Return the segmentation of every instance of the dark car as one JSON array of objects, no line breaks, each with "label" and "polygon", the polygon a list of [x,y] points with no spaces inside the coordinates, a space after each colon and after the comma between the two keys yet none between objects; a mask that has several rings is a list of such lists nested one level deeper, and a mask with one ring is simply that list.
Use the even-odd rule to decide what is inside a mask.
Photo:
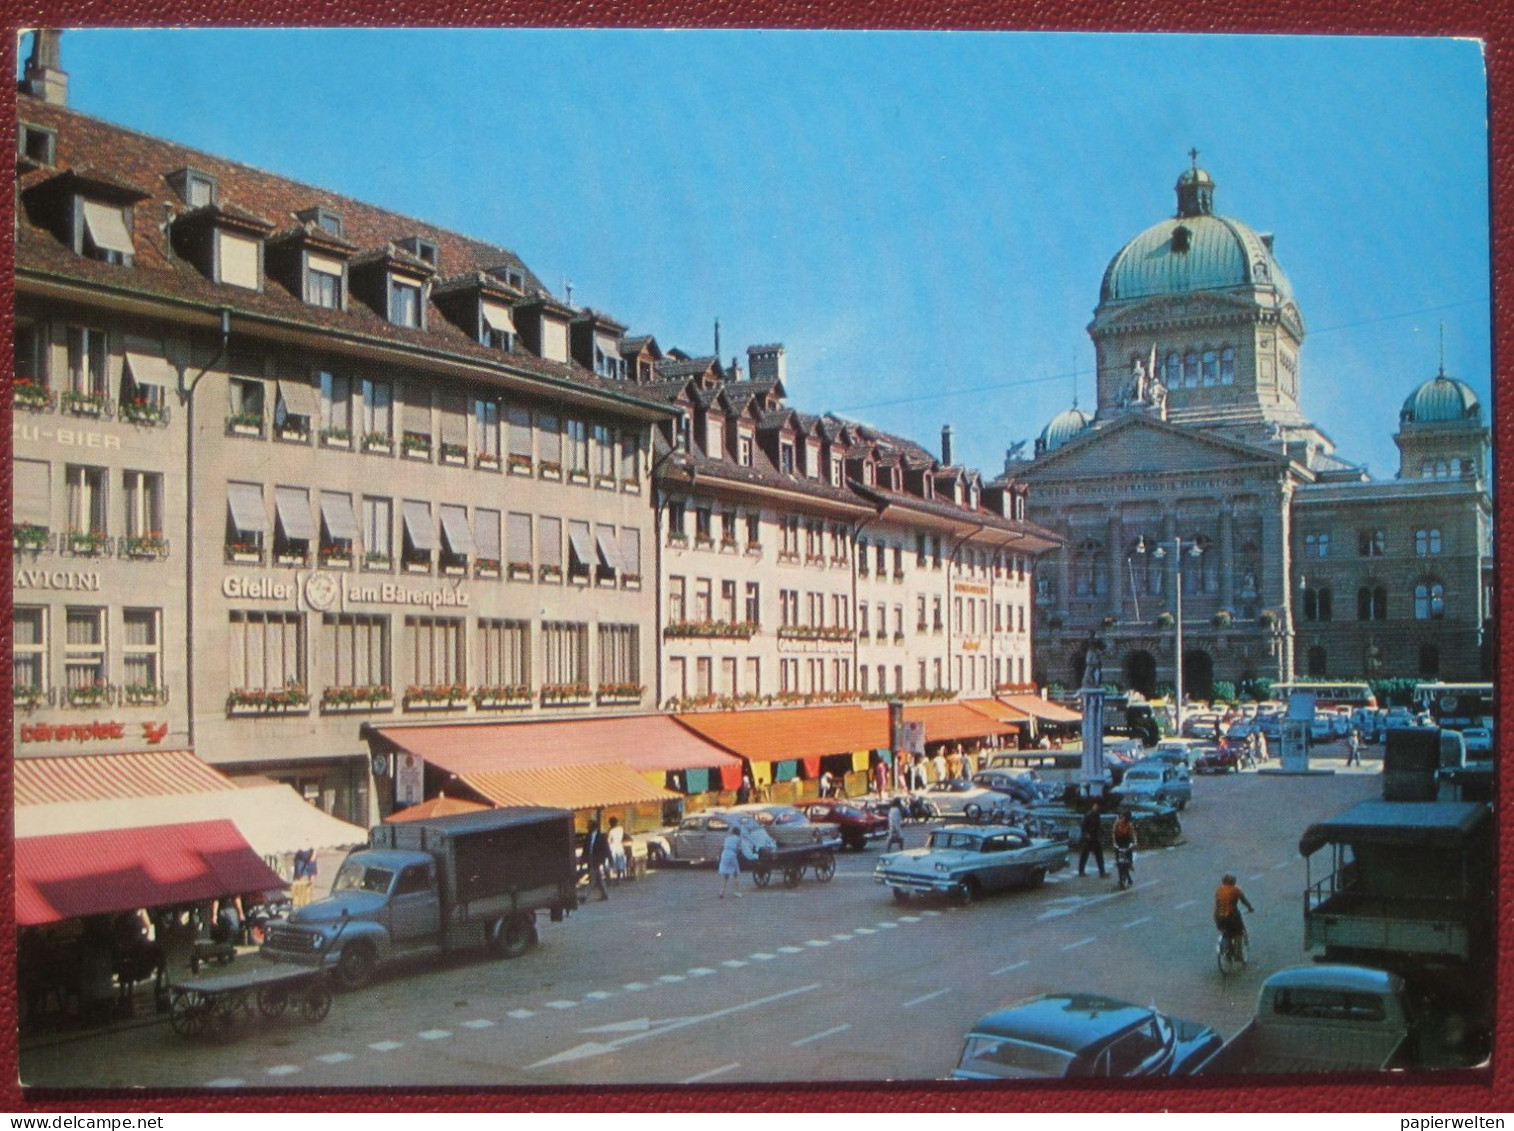
[{"label": "dark car", "polygon": [[1243,742],[1234,742],[1206,749],[1194,759],[1193,772],[1201,774],[1220,774],[1240,771],[1252,764],[1252,759]]},{"label": "dark car", "polygon": [[1172,1076],[1190,1075],[1217,1051],[1224,1041],[1214,1029],[1194,1022],[1170,1018],[1151,1008],[1092,994],[1046,994],[983,1017],[968,1034],[953,1079],[973,1079]]},{"label": "dark car", "polygon": [[818,799],[806,803],[799,808],[812,823],[836,825],[839,830],[843,847],[858,850],[865,848],[868,841],[886,837],[888,825],[886,817],[868,811],[845,800],[831,799]]}]

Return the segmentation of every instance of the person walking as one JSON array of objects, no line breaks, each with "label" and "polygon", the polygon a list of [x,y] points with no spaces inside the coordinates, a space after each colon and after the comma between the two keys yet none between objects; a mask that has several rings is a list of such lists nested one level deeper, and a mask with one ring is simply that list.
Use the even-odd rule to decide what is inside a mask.
[{"label": "person walking", "polygon": [[888,836],[885,845],[885,852],[892,850],[896,845],[901,851],[904,847],[903,828],[903,803],[896,797],[888,808],[887,817]]},{"label": "person walking", "polygon": [[947,761],[939,747],[932,761],[932,768],[934,776],[934,780],[939,783],[948,780],[947,775]]},{"label": "person walking", "polygon": [[610,870],[613,877],[618,881],[626,879],[627,861],[625,842],[625,831],[616,817],[610,817],[606,837],[608,845]]},{"label": "person walking", "polygon": [[1134,823],[1128,813],[1120,812],[1113,829],[1113,842],[1115,849],[1119,888],[1128,887],[1133,881],[1134,851],[1137,843]]},{"label": "person walking", "polygon": [[880,799],[887,795],[890,778],[889,766],[880,759],[875,765],[873,771],[873,782],[874,790]]},{"label": "person walking", "polygon": [[730,825],[723,843],[717,869],[722,881],[718,898],[724,899],[729,887],[734,898],[741,898],[739,879],[743,846],[739,829],[734,825]]},{"label": "person walking", "polygon": [[751,777],[748,773],[743,772],[742,778],[735,795],[735,803],[738,805],[744,805],[749,803],[751,799],[752,787]]},{"label": "person walking", "polygon": [[827,770],[822,772],[819,782],[819,796],[822,798],[829,798],[833,796],[833,775]]},{"label": "person walking", "polygon": [[1361,762],[1360,750],[1361,738],[1359,729],[1354,726],[1350,730],[1348,738],[1348,756],[1346,762],[1347,766],[1355,765],[1360,766]]},{"label": "person walking", "polygon": [[1103,852],[1100,802],[1094,800],[1083,818],[1081,824],[1080,857],[1078,873],[1080,877],[1085,875],[1088,858],[1092,854],[1096,862],[1100,877],[1107,876]]},{"label": "person walking", "polygon": [[605,880],[605,871],[610,859],[610,850],[608,840],[601,831],[597,820],[590,820],[581,860],[587,867],[590,884],[597,889],[600,901],[607,901],[608,895]]}]

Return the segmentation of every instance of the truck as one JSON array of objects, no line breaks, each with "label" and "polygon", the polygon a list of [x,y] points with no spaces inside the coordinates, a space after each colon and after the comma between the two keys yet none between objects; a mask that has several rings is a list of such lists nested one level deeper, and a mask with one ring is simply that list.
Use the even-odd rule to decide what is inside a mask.
[{"label": "truck", "polygon": [[1406,1067],[1415,1063],[1419,1034],[1418,1015],[1403,978],[1383,970],[1347,965],[1318,965],[1287,968],[1267,977],[1259,992],[1252,1020],[1198,1069],[1201,1074],[1286,1074],[1317,1072],[1376,1071]]},{"label": "truck", "polygon": [[400,959],[442,955],[481,944],[492,956],[515,959],[538,940],[536,914],[543,910],[557,923],[577,907],[573,817],[569,811],[523,807],[497,809],[379,826],[370,830],[368,846],[351,851],[338,871],[330,896],[296,909],[287,921],[270,924],[260,953],[266,958],[329,970],[343,990],[366,986],[380,967]]},{"label": "truck", "polygon": [[1305,950],[1322,952],[1323,961],[1360,964],[1399,972],[1424,991],[1449,996],[1471,1007],[1491,996],[1494,865],[1494,823],[1489,805],[1475,802],[1369,800],[1307,828],[1298,847],[1307,864],[1304,906]]}]

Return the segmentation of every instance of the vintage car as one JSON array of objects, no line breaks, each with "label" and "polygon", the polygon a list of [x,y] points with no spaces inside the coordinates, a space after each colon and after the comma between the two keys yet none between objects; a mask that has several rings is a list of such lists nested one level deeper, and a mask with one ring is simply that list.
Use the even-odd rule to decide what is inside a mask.
[{"label": "vintage car", "polygon": [[1467,759],[1471,761],[1487,761],[1491,759],[1493,751],[1492,734],[1488,727],[1465,727],[1461,733],[1464,741]]},{"label": "vintage car", "polygon": [[873,874],[876,882],[890,887],[896,900],[906,901],[912,893],[938,893],[967,904],[985,893],[1020,886],[1035,886],[1043,882],[1048,873],[1066,866],[1068,855],[1067,841],[1033,837],[1020,827],[999,825],[979,826],[952,825],[933,830],[925,847],[883,855],[878,861]]},{"label": "vintage car", "polygon": [[971,779],[973,784],[1005,795],[1021,805],[1028,805],[1040,800],[1061,796],[1062,787],[1043,780],[1035,769],[1010,770],[1006,769],[979,770]]},{"label": "vintage car", "polygon": [[813,824],[801,809],[787,804],[767,803],[754,803],[730,808],[728,813],[749,815],[771,836],[780,850],[825,848],[832,849],[840,847],[842,839],[838,831],[829,826]]},{"label": "vintage car", "polygon": [[1200,774],[1219,774],[1239,771],[1252,765],[1253,761],[1244,741],[1240,741],[1206,749],[1197,756],[1193,764],[1193,772]]},{"label": "vintage car", "polygon": [[888,828],[887,818],[843,799],[817,799],[804,804],[800,809],[812,823],[834,825],[839,832],[843,847],[855,850],[863,850],[868,842],[886,837]]},{"label": "vintage car", "polygon": [[1127,800],[1144,800],[1172,806],[1181,812],[1192,798],[1192,785],[1187,770],[1167,765],[1159,761],[1149,760],[1138,763],[1127,770],[1117,791],[1121,798]]},{"label": "vintage car", "polygon": [[[1116,798],[1103,811],[1101,817],[1102,838],[1106,848],[1113,848],[1112,831],[1119,811],[1129,813],[1135,825],[1138,841],[1144,848],[1167,847],[1182,842],[1181,823],[1175,807],[1141,798]],[[1079,839],[1084,812],[1081,802],[1035,805],[1028,812],[1031,826],[1039,830],[1041,834],[1074,842]]]},{"label": "vintage car", "polygon": [[932,817],[961,817],[971,820],[977,820],[998,810],[1006,808],[1014,803],[1005,794],[977,785],[968,779],[954,779],[930,784],[925,789],[914,792],[911,797],[918,800]]},{"label": "vintage car", "polygon": [[724,842],[730,828],[735,825],[742,838],[744,849],[743,868],[750,868],[756,858],[777,856],[777,843],[751,814],[711,808],[687,815],[677,827],[645,835],[649,860],[654,864],[678,863],[696,865],[718,863]]},{"label": "vintage car", "polygon": [[1222,1037],[1213,1029],[1200,1023],[1170,1018],[1154,1009],[1092,994],[1043,994],[983,1017],[968,1034],[953,1079],[1073,1078],[1179,1076],[1191,1075],[1221,1047]]}]

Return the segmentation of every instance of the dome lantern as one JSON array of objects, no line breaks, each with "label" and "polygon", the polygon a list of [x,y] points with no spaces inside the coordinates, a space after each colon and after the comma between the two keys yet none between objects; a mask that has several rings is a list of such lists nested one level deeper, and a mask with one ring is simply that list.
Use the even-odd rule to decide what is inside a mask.
[{"label": "dome lantern", "polygon": [[1190,149],[1191,168],[1180,175],[1176,187],[1178,205],[1177,218],[1213,215],[1213,194],[1215,185],[1210,175],[1197,165],[1198,150]]}]

